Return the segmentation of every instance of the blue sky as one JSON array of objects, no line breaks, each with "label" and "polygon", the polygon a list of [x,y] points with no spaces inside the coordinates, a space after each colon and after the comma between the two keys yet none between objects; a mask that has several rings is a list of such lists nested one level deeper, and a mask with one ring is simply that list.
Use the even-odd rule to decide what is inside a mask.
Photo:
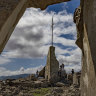
[{"label": "blue sky", "polygon": [[56,56],[58,60],[61,63],[59,64],[64,63],[66,67],[65,68],[68,72],[73,68],[76,70],[74,71],[79,71],[81,67],[80,63],[81,61],[81,52],[79,48],[75,45],[76,35],[76,28],[74,23],[73,22],[73,14],[76,8],[80,5],[80,1],[78,0],[73,0],[67,3],[63,3],[52,5],[45,9],[47,10],[42,11],[39,9],[31,8],[26,10],[25,14],[24,15],[21,19],[14,31],[14,32],[11,37],[5,48],[3,53],[1,54],[0,59],[1,63],[0,64],[0,76],[5,75],[13,75],[22,73],[22,70],[24,70],[24,73],[32,73],[36,72],[37,69],[41,70],[46,63],[46,58],[51,41],[51,19],[53,14],[54,16],[54,45],[56,49]]},{"label": "blue sky", "polygon": [[80,4],[80,0],[72,0],[69,2],[65,3],[65,7],[64,4],[64,3],[57,4],[53,5],[51,5],[46,9],[48,12],[53,11],[57,12],[56,13],[61,11],[65,9],[66,9],[68,13],[72,13],[73,14],[75,10]]}]

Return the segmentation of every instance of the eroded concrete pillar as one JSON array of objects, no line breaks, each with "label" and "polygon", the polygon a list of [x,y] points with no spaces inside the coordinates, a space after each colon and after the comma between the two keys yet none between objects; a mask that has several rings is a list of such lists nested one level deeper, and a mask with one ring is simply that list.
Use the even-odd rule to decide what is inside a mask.
[{"label": "eroded concrete pillar", "polygon": [[83,20],[84,34],[83,43],[84,51],[83,60],[84,58],[83,63],[83,65],[81,65],[85,68],[83,68],[84,72],[82,70],[82,81],[84,85],[82,86],[81,87],[82,91],[81,89],[82,93],[81,96],[95,96],[96,92],[96,0],[84,0],[83,3],[84,3],[83,6]]},{"label": "eroded concrete pillar", "polygon": [[77,45],[81,48],[82,52],[82,66],[81,81],[81,96],[95,96],[96,92],[96,0],[81,0],[81,3],[79,8],[81,12],[75,11],[75,16],[74,16],[77,29],[77,33],[79,34],[77,40]]}]

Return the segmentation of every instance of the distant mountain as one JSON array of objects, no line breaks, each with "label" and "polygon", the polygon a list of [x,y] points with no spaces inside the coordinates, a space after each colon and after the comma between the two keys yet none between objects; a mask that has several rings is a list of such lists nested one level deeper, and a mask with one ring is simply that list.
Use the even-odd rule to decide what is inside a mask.
[{"label": "distant mountain", "polygon": [[21,75],[17,75],[7,76],[0,76],[0,80],[13,79],[25,78],[29,76],[31,74],[19,74]]}]

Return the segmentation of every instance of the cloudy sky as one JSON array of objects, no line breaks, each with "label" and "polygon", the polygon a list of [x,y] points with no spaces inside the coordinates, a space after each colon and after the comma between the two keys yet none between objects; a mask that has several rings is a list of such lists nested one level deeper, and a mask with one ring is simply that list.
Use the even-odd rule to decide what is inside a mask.
[{"label": "cloudy sky", "polygon": [[73,22],[73,15],[75,8],[77,8],[79,5],[79,0],[73,0],[70,2],[66,3],[62,3],[49,6],[46,10],[42,11],[39,9],[31,8],[27,9],[23,16],[16,27],[12,35],[3,52],[0,57],[0,76],[13,75],[27,73],[34,73],[38,70],[41,70],[46,64],[46,58],[48,51],[48,49],[51,44],[51,24],[52,16],[54,16],[54,43],[56,56],[60,64],[64,63],[65,64],[65,68],[67,72],[70,72],[72,68],[76,70],[74,71],[79,71],[81,68],[81,52],[79,48],[75,45],[76,37],[76,28],[74,23]]}]

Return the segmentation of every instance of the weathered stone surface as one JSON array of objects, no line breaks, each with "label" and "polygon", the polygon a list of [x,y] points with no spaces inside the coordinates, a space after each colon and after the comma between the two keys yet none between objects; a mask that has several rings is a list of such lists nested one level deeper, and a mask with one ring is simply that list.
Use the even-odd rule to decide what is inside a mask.
[{"label": "weathered stone surface", "polygon": [[12,34],[13,31],[16,25],[26,9],[27,5],[27,0],[0,0],[0,53],[3,51],[4,47],[9,39],[11,34]]},{"label": "weathered stone surface", "polygon": [[65,84],[61,82],[57,82],[56,85],[58,87],[63,87],[64,85]]},{"label": "weathered stone surface", "polygon": [[41,8],[43,10],[49,5],[55,4],[58,3],[70,1],[71,0],[29,0],[28,8],[29,7]]},{"label": "weathered stone surface", "polygon": [[58,76],[59,62],[57,60],[55,54],[55,47],[51,46],[50,46],[47,57],[47,63],[45,69],[45,79],[47,79],[53,81],[54,81],[54,78],[56,82],[56,78],[54,77],[58,77]]},{"label": "weathered stone surface", "polygon": [[45,77],[45,66],[39,73],[39,77]]},{"label": "weathered stone surface", "polygon": [[78,78],[76,72],[73,76],[73,84],[78,85]]},{"label": "weathered stone surface", "polygon": [[94,96],[96,93],[96,86],[95,88],[96,82],[96,50],[95,52],[96,48],[95,44],[96,42],[96,26],[95,28],[96,22],[96,0],[81,0],[81,5],[80,3],[81,11],[81,15],[79,24],[81,21],[80,27],[77,26],[77,22],[75,22],[77,27],[77,30],[82,38],[81,37],[81,41],[79,38],[79,43],[77,44],[82,50],[82,67],[81,82],[81,96]]},{"label": "weathered stone surface", "polygon": [[82,49],[83,47],[83,25],[82,27],[83,23],[83,15],[82,17],[83,13],[81,6],[80,6],[77,8],[76,9],[74,13],[74,22],[76,23],[77,33],[77,38],[76,43],[79,47],[80,48]]}]

